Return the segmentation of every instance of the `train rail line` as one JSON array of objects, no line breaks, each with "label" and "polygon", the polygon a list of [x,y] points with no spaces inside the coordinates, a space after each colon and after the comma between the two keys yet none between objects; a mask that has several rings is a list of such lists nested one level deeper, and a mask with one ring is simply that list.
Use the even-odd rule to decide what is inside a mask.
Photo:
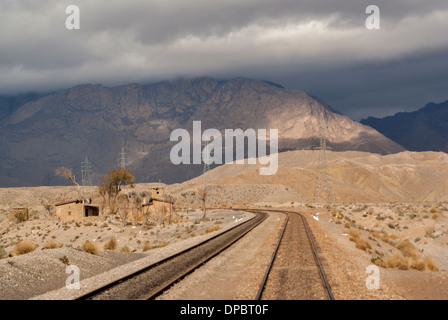
[{"label": "train rail line", "polygon": [[[256,300],[266,299],[287,300],[329,299],[334,300],[330,284],[329,284],[319,256],[314,237],[306,219],[303,215],[297,212],[281,210],[260,210],[263,211],[284,213],[286,217],[277,245],[259,288],[256,298]],[[253,213],[259,210],[252,210]]]},{"label": "train rail line", "polygon": [[237,241],[267,218],[269,212],[278,212],[286,215],[277,244],[258,290],[256,300],[287,300],[326,299],[335,300],[318,254],[318,247],[305,217],[301,213],[284,210],[246,209],[234,208],[234,210],[256,213],[255,217],[247,221],[190,248],[147,267],[77,298],[79,300],[147,300],[154,299],[173,285],[223,251]]},{"label": "train rail line", "polygon": [[267,214],[259,211],[256,216],[247,221],[190,248],[167,258],[157,263],[148,266],[138,271],[86,294],[77,298],[77,300],[150,300],[156,297],[172,285],[227,248],[267,218]]}]

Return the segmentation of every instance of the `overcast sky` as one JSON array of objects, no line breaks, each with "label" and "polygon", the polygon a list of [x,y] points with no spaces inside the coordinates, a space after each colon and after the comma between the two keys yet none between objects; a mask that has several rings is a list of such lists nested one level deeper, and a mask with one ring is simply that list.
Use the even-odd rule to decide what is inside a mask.
[{"label": "overcast sky", "polygon": [[[441,102],[448,99],[448,0],[383,0],[379,1],[341,0],[218,0],[93,0],[0,0],[0,94],[7,94],[60,89],[83,83],[99,83],[110,86],[134,82],[149,83],[181,77],[210,76],[219,79],[228,79],[240,76],[275,82],[287,88],[299,89],[321,98],[336,109],[357,120],[371,115],[382,116],[405,110],[414,111],[429,102]],[[365,27],[366,9],[372,3],[380,8],[381,30],[369,30]],[[65,8],[72,3],[80,8],[80,30],[67,30]]]}]

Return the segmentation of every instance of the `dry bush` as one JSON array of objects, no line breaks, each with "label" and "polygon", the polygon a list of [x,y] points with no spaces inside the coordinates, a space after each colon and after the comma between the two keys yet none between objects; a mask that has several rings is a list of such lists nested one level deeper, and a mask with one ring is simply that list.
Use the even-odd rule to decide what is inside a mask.
[{"label": "dry bush", "polygon": [[353,230],[349,232],[350,238],[349,236],[349,240],[355,242],[356,248],[366,251],[366,250],[371,249],[369,242],[361,238],[361,237],[358,231]]},{"label": "dry bush", "polygon": [[16,254],[19,255],[25,254],[31,252],[35,250],[37,246],[31,241],[27,240],[22,240],[24,241],[20,241],[16,244],[15,251]]},{"label": "dry bush", "polygon": [[355,240],[356,248],[366,251],[367,249],[371,249],[371,247],[368,241],[365,240],[360,238],[356,238]]},{"label": "dry bush", "polygon": [[149,241],[145,241],[145,243],[142,250],[144,252],[151,250],[152,248]]},{"label": "dry bush", "polygon": [[354,241],[358,238],[360,238],[360,235],[358,231],[352,230],[349,233],[349,237],[350,235],[349,239],[350,241]]},{"label": "dry bush", "polygon": [[57,241],[52,240],[48,242],[41,248],[44,249],[54,249],[61,248],[62,246],[62,244],[55,242]]},{"label": "dry bush", "polygon": [[158,248],[162,248],[168,245],[168,243],[165,239],[164,241],[158,244],[157,247]]},{"label": "dry bush", "polygon": [[430,213],[436,214],[434,213],[439,213],[439,210],[435,207],[433,207],[430,211]]},{"label": "dry bush", "polygon": [[434,213],[432,217],[433,220],[435,220],[442,216],[442,213],[438,212],[436,213]]},{"label": "dry bush", "polygon": [[29,209],[27,208],[22,208],[18,209],[13,209],[11,210],[11,214],[14,220],[18,223],[24,222],[29,220]]},{"label": "dry bush", "polygon": [[395,254],[384,261],[384,267],[389,268],[398,268],[403,270],[407,270],[409,267],[409,263],[408,259],[405,258],[398,254]]},{"label": "dry bush", "polygon": [[218,225],[216,225],[214,226],[209,228],[204,231],[204,234],[207,234],[221,229],[222,228]]},{"label": "dry bush", "polygon": [[100,251],[97,244],[93,242],[89,241],[85,241],[82,246],[84,251],[91,254],[97,255],[101,252]]},{"label": "dry bush", "polygon": [[407,240],[403,240],[396,244],[395,243],[395,248],[399,249],[405,257],[410,257],[416,259],[420,256],[418,252],[412,244]]},{"label": "dry bush", "polygon": [[439,270],[435,263],[431,258],[428,257],[424,259],[419,259],[412,262],[411,267],[417,270],[422,271],[428,270],[434,272]]},{"label": "dry bush", "polygon": [[131,249],[127,246],[125,246],[121,248],[120,252],[125,253],[130,253],[131,251]]},{"label": "dry bush", "polygon": [[117,247],[117,240],[115,238],[111,238],[104,246],[104,249],[107,250],[115,250]]}]

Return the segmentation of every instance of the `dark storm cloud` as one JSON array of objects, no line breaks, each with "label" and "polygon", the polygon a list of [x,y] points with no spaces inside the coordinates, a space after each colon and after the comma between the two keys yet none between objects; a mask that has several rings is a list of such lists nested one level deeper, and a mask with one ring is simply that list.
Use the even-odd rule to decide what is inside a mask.
[{"label": "dark storm cloud", "polygon": [[[364,11],[371,1],[347,0],[342,1],[254,0],[239,1],[131,0],[62,1],[50,0],[5,0],[0,3],[0,73],[0,93],[24,92],[30,90],[49,90],[86,82],[116,85],[128,82],[150,82],[181,76],[192,77],[204,75],[227,78],[242,76],[275,81],[287,87],[301,89],[325,99],[331,105],[356,119],[372,114],[389,114],[407,107],[418,107],[431,100],[443,99],[446,85],[447,63],[442,57],[447,53],[448,1],[375,1],[381,10],[381,30],[368,31],[364,25],[367,15]],[[65,27],[65,7],[71,4],[79,5],[81,13],[81,29],[68,31]]]}]

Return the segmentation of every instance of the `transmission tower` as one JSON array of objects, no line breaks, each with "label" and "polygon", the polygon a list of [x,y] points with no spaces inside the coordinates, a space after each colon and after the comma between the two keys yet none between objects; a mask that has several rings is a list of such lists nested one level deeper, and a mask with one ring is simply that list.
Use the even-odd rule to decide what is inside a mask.
[{"label": "transmission tower", "polygon": [[92,186],[91,175],[91,165],[88,159],[87,154],[85,160],[85,161],[82,162],[81,170],[82,176],[82,185],[85,186]]},{"label": "transmission tower", "polygon": [[119,154],[118,163],[118,167],[121,168],[126,169],[127,164],[126,159],[127,152],[126,154],[123,146],[122,149],[120,153]]},{"label": "transmission tower", "polygon": [[213,186],[211,178],[210,165],[209,160],[210,162],[209,153],[209,147],[207,142],[203,141],[202,146],[204,147],[202,152],[202,156],[204,164],[203,170],[202,181],[202,190],[208,189],[210,193],[209,197],[211,201],[213,197]]},{"label": "transmission tower", "polygon": [[[320,142],[318,160],[318,164],[314,194],[314,203],[320,203],[324,201],[332,205],[335,201],[335,198],[332,186],[330,182],[326,152],[327,148],[327,142],[326,135],[327,125],[326,121],[324,117],[324,113],[323,111],[319,118],[319,138]],[[325,196],[327,198],[324,200]]]}]

